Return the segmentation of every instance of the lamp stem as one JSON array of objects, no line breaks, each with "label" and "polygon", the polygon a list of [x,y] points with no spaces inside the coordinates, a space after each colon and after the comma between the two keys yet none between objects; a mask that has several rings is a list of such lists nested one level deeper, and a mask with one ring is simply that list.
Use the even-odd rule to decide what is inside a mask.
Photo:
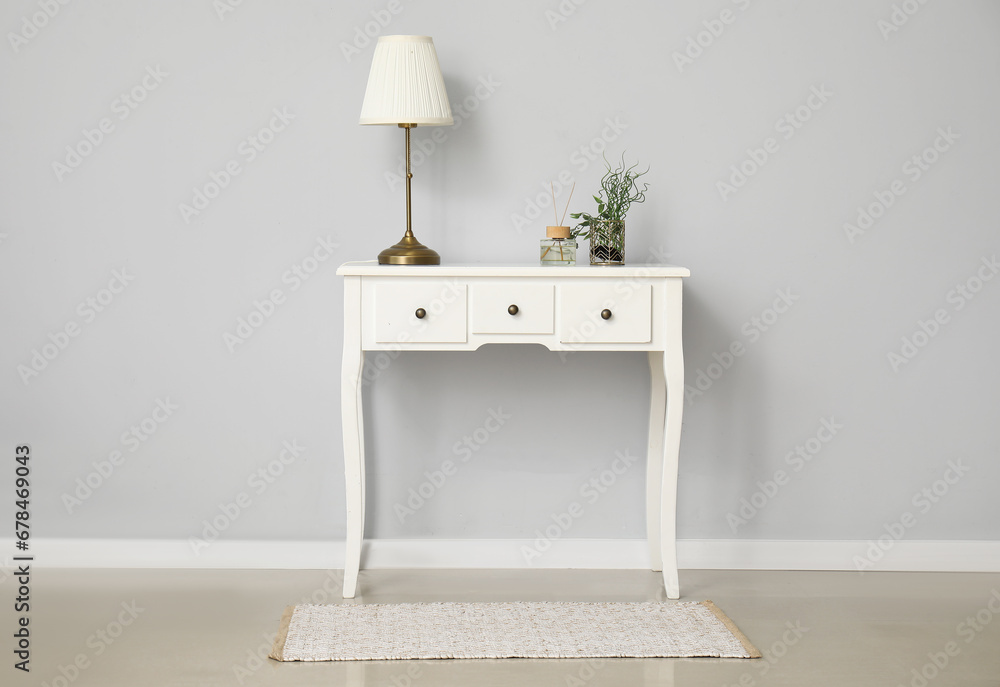
[{"label": "lamp stem", "polygon": [[411,134],[410,129],[418,125],[411,123],[401,123],[397,125],[405,130],[406,174],[406,231],[404,237],[396,244],[382,251],[379,255],[378,260],[379,264],[410,265],[440,265],[440,257],[437,252],[421,244],[415,237],[412,230],[411,197],[411,181],[412,177],[410,156],[411,148]]},{"label": "lamp stem", "polygon": [[411,204],[411,181],[412,177],[411,168],[411,132],[412,124],[400,124],[399,126],[405,128],[405,145],[406,167],[406,179],[405,183],[406,189],[406,237],[413,237],[412,227]]}]

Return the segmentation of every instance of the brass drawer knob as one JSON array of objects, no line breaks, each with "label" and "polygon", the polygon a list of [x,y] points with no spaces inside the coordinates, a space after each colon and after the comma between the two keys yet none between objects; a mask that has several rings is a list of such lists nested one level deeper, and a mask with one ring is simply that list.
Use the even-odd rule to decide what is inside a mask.
[{"label": "brass drawer knob", "polygon": [[418,308],[415,312],[415,316],[419,319],[423,319],[426,315],[426,310],[423,308]]},{"label": "brass drawer knob", "polygon": [[518,314],[519,310],[518,306],[515,304],[513,304],[509,306],[507,310],[510,315],[514,316]]},{"label": "brass drawer knob", "polygon": [[601,312],[601,317],[605,320],[610,320],[612,317],[612,311],[609,309],[603,309]]}]

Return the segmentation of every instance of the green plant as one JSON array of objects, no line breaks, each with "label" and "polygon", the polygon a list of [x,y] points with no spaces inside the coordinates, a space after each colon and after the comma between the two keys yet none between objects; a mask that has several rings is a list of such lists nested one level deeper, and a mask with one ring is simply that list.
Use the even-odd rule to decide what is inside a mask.
[{"label": "green plant", "polygon": [[637,180],[648,172],[649,168],[637,172],[638,163],[626,167],[625,158],[623,153],[619,166],[613,170],[606,157],[604,158],[607,170],[601,180],[601,188],[598,195],[593,196],[597,206],[596,216],[586,212],[571,213],[571,218],[582,220],[572,229],[572,237],[577,238],[589,238],[592,226],[597,221],[623,221],[632,204],[644,202],[648,184],[644,183],[639,187]]}]

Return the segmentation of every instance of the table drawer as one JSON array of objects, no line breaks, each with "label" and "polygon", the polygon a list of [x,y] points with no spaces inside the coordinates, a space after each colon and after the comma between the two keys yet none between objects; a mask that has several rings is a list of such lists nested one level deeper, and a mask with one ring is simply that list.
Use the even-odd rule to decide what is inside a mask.
[{"label": "table drawer", "polygon": [[612,279],[598,283],[566,285],[560,287],[559,312],[560,318],[559,335],[561,343],[647,343],[651,341],[652,323],[652,285]]},{"label": "table drawer", "polygon": [[472,287],[471,303],[472,331],[476,334],[554,334],[554,286],[550,284],[520,284],[509,281],[475,283]]},{"label": "table drawer", "polygon": [[412,280],[383,282],[374,284],[374,305],[373,310],[375,339],[377,343],[463,343],[467,341],[467,285],[453,280],[420,278]]}]

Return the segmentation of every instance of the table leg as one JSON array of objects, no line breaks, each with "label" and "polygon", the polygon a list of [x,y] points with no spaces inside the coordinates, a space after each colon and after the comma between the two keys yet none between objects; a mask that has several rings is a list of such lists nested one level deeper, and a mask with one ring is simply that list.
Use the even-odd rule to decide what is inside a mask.
[{"label": "table leg", "polygon": [[660,515],[663,468],[663,443],[665,423],[666,391],[664,372],[663,351],[649,351],[648,356],[651,379],[651,389],[647,459],[646,494],[647,517],[646,522],[651,565],[653,572],[662,570],[660,531]]},{"label": "table leg", "polygon": [[679,598],[680,594],[677,565],[676,544],[676,526],[678,461],[684,399],[684,370],[682,344],[682,295],[680,279],[668,279],[666,286],[667,297],[665,350],[663,354],[663,365],[665,376],[666,398],[660,514],[660,533],[663,581],[667,597],[673,599]]},{"label": "table leg", "polygon": [[364,532],[365,494],[364,436],[361,400],[362,389],[361,384],[364,356],[361,344],[361,322],[360,318],[361,294],[359,277],[346,277],[345,285],[344,344],[342,366],[342,395],[341,400],[347,511],[345,559],[343,598],[355,598]]}]

